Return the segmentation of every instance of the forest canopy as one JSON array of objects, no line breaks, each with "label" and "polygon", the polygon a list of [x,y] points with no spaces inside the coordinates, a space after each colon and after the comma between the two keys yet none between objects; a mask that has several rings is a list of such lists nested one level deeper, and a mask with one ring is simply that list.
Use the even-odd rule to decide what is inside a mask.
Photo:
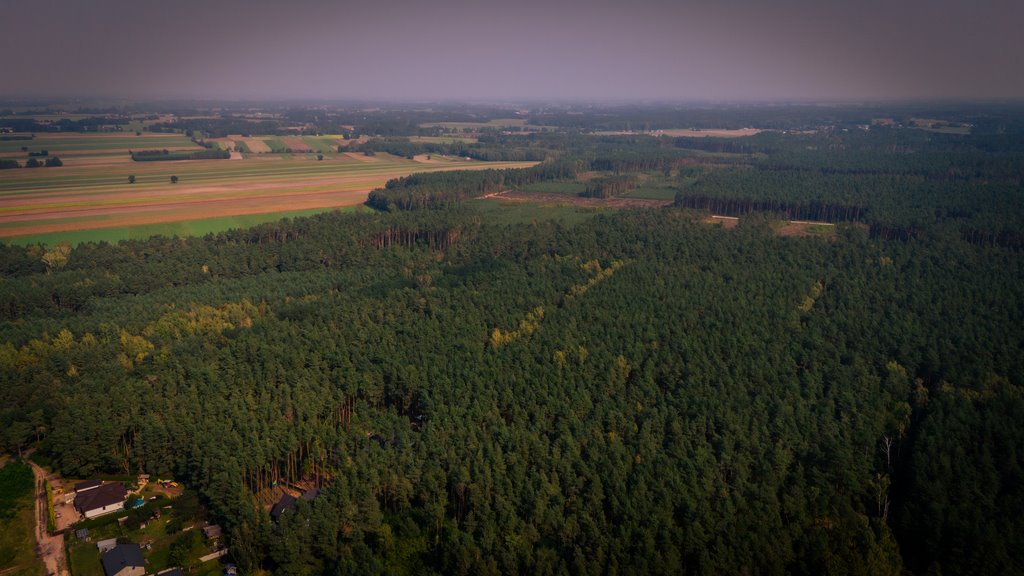
[{"label": "forest canopy", "polygon": [[[232,556],[246,571],[262,568],[277,574],[790,574],[1014,574],[1024,563],[1024,426],[1024,282],[1021,134],[945,134],[887,127],[792,134],[769,132],[735,140],[589,134],[582,127],[619,128],[620,119],[595,114],[576,119],[578,131],[498,135],[486,147],[542,153],[532,169],[414,174],[370,193],[366,213],[327,213],[195,238],[169,238],[47,247],[0,245],[0,440],[11,453],[34,443],[66,475],[145,473],[181,479],[195,489],[226,532]],[[658,208],[612,210],[533,205],[522,219],[505,218],[514,208],[480,195],[574,182],[588,199],[642,195],[655,182],[675,192]],[[268,513],[278,482],[320,487],[320,494],[273,521]],[[777,222],[800,219],[838,224],[828,237],[782,235]],[[365,143],[366,150],[428,154],[411,141],[379,139]],[[711,214],[739,217],[733,229],[707,223]],[[555,127],[574,120],[554,111],[536,120]],[[656,126],[673,112],[632,116]],[[748,126],[755,113],[743,111],[729,125]],[[863,110],[828,112],[857,123]]]}]

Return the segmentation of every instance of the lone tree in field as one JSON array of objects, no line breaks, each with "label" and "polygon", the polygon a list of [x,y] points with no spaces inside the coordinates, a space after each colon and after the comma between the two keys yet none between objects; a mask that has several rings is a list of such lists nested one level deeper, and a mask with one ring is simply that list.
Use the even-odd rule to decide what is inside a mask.
[{"label": "lone tree in field", "polygon": [[172,175],[170,178],[170,182],[175,185],[178,181],[178,177],[176,175]]},{"label": "lone tree in field", "polygon": [[136,180],[136,176],[134,175],[130,175],[129,174],[128,179],[129,184],[134,184]]},{"label": "lone tree in field", "polygon": [[318,161],[322,161],[324,157],[323,154],[319,154],[318,153],[317,158]]}]

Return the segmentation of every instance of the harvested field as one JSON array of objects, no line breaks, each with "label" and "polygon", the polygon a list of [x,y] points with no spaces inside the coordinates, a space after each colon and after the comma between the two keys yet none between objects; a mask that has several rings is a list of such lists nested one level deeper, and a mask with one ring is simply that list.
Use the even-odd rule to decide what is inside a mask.
[{"label": "harvested field", "polygon": [[[419,171],[527,167],[535,164],[527,162],[443,162],[424,164],[387,155],[367,157],[367,162],[354,162],[346,155],[331,155],[323,161],[301,157],[268,157],[227,162],[215,160],[85,165],[53,168],[7,170],[0,173],[0,237],[14,237],[58,232],[173,222],[241,215],[350,206],[363,203],[369,191],[384,184],[387,180]],[[128,175],[136,176],[135,184],[128,184]],[[178,183],[170,184],[170,175],[178,176]]]},{"label": "harvested field", "polygon": [[271,149],[262,139],[248,137],[250,138],[239,138],[252,153],[260,154],[261,153],[270,153]]},{"label": "harvested field", "polygon": [[308,153],[313,151],[313,148],[300,137],[288,137],[283,139],[286,148],[290,149],[293,153]]}]

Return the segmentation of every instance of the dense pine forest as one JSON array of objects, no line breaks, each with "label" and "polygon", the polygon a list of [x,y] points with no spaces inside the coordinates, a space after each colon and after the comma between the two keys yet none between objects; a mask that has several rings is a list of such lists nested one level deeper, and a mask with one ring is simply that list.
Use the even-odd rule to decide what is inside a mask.
[{"label": "dense pine forest", "polygon": [[[32,444],[68,476],[145,473],[184,480],[226,529],[231,554],[246,573],[261,568],[276,574],[995,574],[1024,571],[1024,128],[1019,110],[932,109],[972,129],[956,134],[909,126],[914,110],[895,110],[895,122],[871,123],[878,109],[794,109],[725,111],[615,110],[576,116],[549,109],[529,120],[552,131],[483,134],[473,146],[419,143],[396,120],[363,150],[405,154],[453,153],[544,160],[532,169],[410,175],[370,194],[367,213],[329,213],[201,237],[57,246],[0,246],[0,439],[11,454]],[[613,210],[536,204],[527,209],[477,197],[542,184],[577,183],[587,198],[641,195],[651,181],[675,192],[662,207]],[[593,132],[699,125],[770,129],[746,138],[698,138]],[[319,486],[319,495],[272,522],[266,496],[278,482]],[[828,236],[782,236],[779,221],[812,220],[836,225]],[[709,214],[740,218],[734,229],[708,223]]]}]

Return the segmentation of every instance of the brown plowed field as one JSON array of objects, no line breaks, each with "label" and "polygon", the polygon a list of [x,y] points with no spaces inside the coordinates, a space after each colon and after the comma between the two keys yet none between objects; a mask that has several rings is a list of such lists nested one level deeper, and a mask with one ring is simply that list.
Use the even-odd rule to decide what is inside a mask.
[{"label": "brown plowed field", "polygon": [[[528,167],[535,163],[442,162],[427,164],[386,156],[370,157],[365,164],[344,156],[322,161],[266,155],[260,159],[154,162],[137,163],[120,159],[121,164],[69,165],[59,168],[20,169],[0,171],[0,238],[57,232],[194,220],[230,216],[349,206],[363,203],[369,191],[382,185],[389,179],[425,171]],[[170,184],[170,174],[179,176],[178,184]],[[129,174],[137,177],[134,184],[127,183]],[[98,162],[101,156],[87,159]]]}]

